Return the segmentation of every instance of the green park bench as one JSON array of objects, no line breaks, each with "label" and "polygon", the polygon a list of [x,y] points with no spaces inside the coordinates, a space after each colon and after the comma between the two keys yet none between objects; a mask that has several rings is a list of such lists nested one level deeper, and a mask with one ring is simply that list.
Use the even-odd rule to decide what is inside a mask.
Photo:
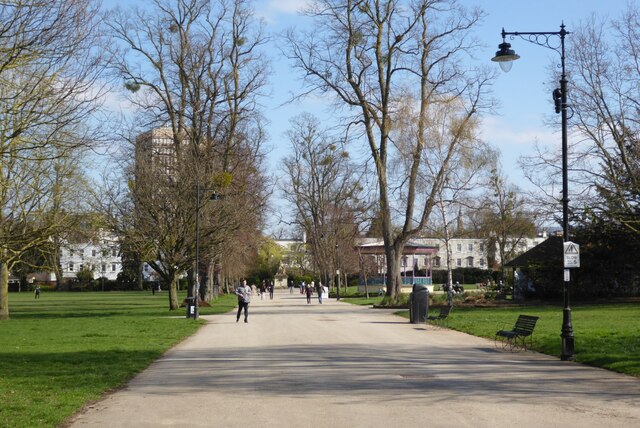
[{"label": "green park bench", "polygon": [[453,307],[452,305],[445,305],[447,306],[440,307],[440,312],[436,315],[428,316],[427,319],[428,321],[432,321],[437,324],[441,324],[442,323],[446,320],[450,313]]},{"label": "green park bench", "polygon": [[527,315],[519,315],[514,326],[511,330],[502,329],[497,331],[495,338],[496,347],[513,351],[516,350],[527,350],[527,338],[529,338],[529,344],[532,345],[532,336],[537,321],[540,317]]}]

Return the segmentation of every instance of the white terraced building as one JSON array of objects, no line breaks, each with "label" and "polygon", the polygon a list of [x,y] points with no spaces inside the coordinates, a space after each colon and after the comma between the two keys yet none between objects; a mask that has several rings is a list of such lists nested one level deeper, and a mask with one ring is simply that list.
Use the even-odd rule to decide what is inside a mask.
[{"label": "white terraced building", "polygon": [[113,236],[102,232],[96,242],[70,243],[64,244],[61,249],[61,265],[63,274],[63,278],[75,278],[78,272],[84,269],[88,269],[92,271],[95,279],[103,277],[109,280],[115,280],[122,269],[122,262],[120,254],[120,247],[117,239]]},{"label": "white terraced building", "polygon": [[[458,238],[449,240],[452,268],[472,268],[489,269],[488,263],[490,252],[484,239],[474,238]],[[424,269],[443,270],[447,269],[447,252],[445,240],[434,238],[419,238],[411,241],[412,245],[430,247],[431,251],[423,251],[419,254],[413,254],[407,249],[403,258],[402,270]],[[522,238],[518,245],[518,254],[524,253],[547,239],[548,235],[545,231],[537,238]],[[304,247],[304,240],[291,239],[275,241],[289,252],[297,252]],[[356,241],[361,246],[382,246],[382,240],[378,238],[361,238]],[[282,263],[292,265],[291,257],[288,253]],[[495,248],[492,252],[497,262],[500,263],[499,252]],[[380,274],[384,273],[383,263],[382,261]]]}]

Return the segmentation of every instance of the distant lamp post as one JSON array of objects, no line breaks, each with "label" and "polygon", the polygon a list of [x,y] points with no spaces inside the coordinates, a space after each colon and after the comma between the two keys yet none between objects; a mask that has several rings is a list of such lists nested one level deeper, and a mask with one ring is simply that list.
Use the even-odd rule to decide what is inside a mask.
[{"label": "distant lamp post", "polygon": [[[209,191],[213,192],[213,189],[200,188],[200,182],[196,182],[196,232],[195,255],[195,266],[194,283],[192,293],[192,297],[194,301],[193,319],[197,319],[199,316],[199,298],[200,294],[199,271],[199,247],[200,225],[200,215],[201,191]],[[210,193],[208,200],[218,200],[220,196],[215,193]]]},{"label": "distant lamp post", "polygon": [[341,284],[340,269],[340,265],[338,255],[339,246],[337,242],[336,241],[335,248],[336,267],[337,283],[337,290],[336,299],[340,301],[340,288]]},{"label": "distant lamp post", "polygon": [[[565,25],[561,24],[560,31],[550,32],[507,32],[503,29],[501,33],[503,40],[491,61],[498,62],[503,71],[508,72],[511,68],[512,62],[520,58],[506,41],[506,36],[511,36],[511,40],[517,36],[526,41],[559,52],[561,59],[561,69],[560,88],[553,90],[552,95],[556,113],[561,113],[562,137],[562,200],[563,212],[562,225],[564,242],[569,241],[568,230],[568,200],[567,131],[567,81],[565,69],[565,36],[570,33],[565,30]],[[569,288],[571,276],[569,269],[564,269],[564,302],[562,330],[561,334],[562,342],[561,360],[574,360],[574,338],[571,317],[571,310],[569,306]],[[559,38],[559,44],[550,42],[552,36]]]}]

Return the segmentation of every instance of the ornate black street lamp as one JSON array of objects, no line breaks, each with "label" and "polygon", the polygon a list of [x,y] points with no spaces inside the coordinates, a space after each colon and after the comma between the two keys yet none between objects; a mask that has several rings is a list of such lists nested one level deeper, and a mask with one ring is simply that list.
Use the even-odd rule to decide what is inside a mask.
[{"label": "ornate black street lamp", "polygon": [[[511,69],[512,62],[520,58],[506,41],[506,36],[510,36],[512,40],[517,36],[524,40],[537,45],[551,49],[559,53],[561,58],[561,69],[560,88],[553,90],[552,94],[556,113],[561,113],[562,135],[562,202],[563,212],[562,225],[564,242],[569,242],[568,229],[568,200],[567,131],[567,82],[565,68],[565,36],[570,33],[565,30],[565,25],[561,24],[560,31],[550,32],[506,32],[503,27],[502,33],[503,43],[499,44],[499,49],[491,61],[498,62],[503,71],[507,72]],[[561,360],[574,360],[574,340],[571,316],[571,310],[569,306],[569,288],[571,276],[570,269],[564,269],[564,302],[562,330],[561,334],[562,342]],[[557,35],[560,44],[552,43]]]}]

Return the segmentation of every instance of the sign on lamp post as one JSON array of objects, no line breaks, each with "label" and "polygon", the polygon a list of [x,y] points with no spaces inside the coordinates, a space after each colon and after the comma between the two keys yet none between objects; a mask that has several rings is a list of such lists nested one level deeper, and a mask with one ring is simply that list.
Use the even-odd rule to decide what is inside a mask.
[{"label": "sign on lamp post", "polygon": [[564,267],[565,269],[574,268],[580,268],[580,262],[579,245],[571,241],[563,242]]},{"label": "sign on lamp post", "polygon": [[567,282],[571,280],[571,274],[570,269],[580,267],[580,262],[579,245],[575,243],[570,241],[563,242],[563,255],[564,277],[564,281]]}]

